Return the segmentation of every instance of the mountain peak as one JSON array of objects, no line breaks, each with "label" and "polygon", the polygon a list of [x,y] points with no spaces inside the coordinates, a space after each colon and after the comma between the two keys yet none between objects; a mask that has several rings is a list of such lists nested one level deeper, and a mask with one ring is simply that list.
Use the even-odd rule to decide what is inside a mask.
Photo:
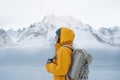
[{"label": "mountain peak", "polygon": [[71,16],[64,16],[58,17],[54,15],[47,15],[47,17],[46,15],[42,21],[45,25],[46,24],[47,27],[52,29],[56,29],[62,27],[63,26],[73,28],[77,28],[78,29],[84,25],[81,21],[76,19]]}]

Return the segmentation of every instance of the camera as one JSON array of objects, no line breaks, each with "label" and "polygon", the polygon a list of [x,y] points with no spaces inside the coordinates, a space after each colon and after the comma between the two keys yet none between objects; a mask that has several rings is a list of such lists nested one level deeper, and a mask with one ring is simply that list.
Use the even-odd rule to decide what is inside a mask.
[{"label": "camera", "polygon": [[47,63],[49,63],[54,62],[54,58],[49,58],[51,59],[48,59]]}]

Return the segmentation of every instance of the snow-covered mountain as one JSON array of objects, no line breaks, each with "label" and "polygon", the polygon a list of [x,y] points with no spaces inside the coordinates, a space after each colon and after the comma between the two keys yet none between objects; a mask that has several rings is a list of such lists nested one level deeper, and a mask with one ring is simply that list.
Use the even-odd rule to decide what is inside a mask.
[{"label": "snow-covered mountain", "polygon": [[[106,46],[105,45],[107,44],[108,45],[120,47],[120,43],[117,42],[120,42],[120,39],[119,40],[120,36],[117,37],[117,39],[116,41],[112,41],[108,38],[106,37],[109,35],[105,35],[101,34],[101,32],[94,30],[90,25],[82,23],[80,20],[77,20],[73,18],[70,16],[62,17],[58,17],[54,15],[50,15],[52,16],[45,16],[42,22],[48,27],[48,32],[50,31],[51,33],[51,30],[55,30],[62,26],[68,27],[72,29],[73,29],[76,34],[76,36],[75,43],[80,46],[82,47],[83,45],[84,47],[91,46],[89,47],[94,46],[94,47],[100,45]],[[113,30],[114,35],[118,35],[117,31],[115,34],[115,32],[117,29],[116,30],[112,29],[114,30],[111,29],[111,33]],[[118,33],[120,31],[118,28]]]},{"label": "snow-covered mountain", "polygon": [[37,23],[35,23],[31,25],[30,26],[29,28],[25,28],[19,33],[17,43],[20,44],[27,44],[25,43],[32,44],[36,44],[34,43],[41,45],[39,43],[41,42],[39,41],[44,41],[44,39],[46,39],[47,32],[47,28],[43,23],[39,22]]},{"label": "snow-covered mountain", "polygon": [[77,20],[74,18],[70,16],[56,17],[58,16],[52,15],[48,15],[47,17],[46,15],[42,21],[46,26],[48,26],[49,29],[53,29],[60,28],[62,26],[67,26],[65,27],[69,26],[67,27],[73,27],[78,29],[79,28],[84,25],[83,24],[81,21]]},{"label": "snow-covered mountain", "polygon": [[16,42],[18,38],[18,34],[19,35],[21,30],[14,31],[13,29],[9,29],[11,30],[7,30],[6,32],[9,37],[15,42]]},{"label": "snow-covered mountain", "polygon": [[113,46],[119,46],[120,48],[120,27],[114,26],[116,27],[112,27],[107,29],[108,28],[103,28],[99,29],[99,33],[105,38],[109,40],[109,44]]},{"label": "snow-covered mountain", "polygon": [[41,46],[45,46],[49,44],[53,45],[55,41],[54,42],[55,31],[59,28],[63,26],[65,27],[69,27],[69,28],[73,29],[76,35],[74,43],[75,43],[75,46],[84,47],[106,47],[113,46],[120,47],[120,28],[118,27],[113,27],[108,29],[104,28],[101,28],[101,29],[97,31],[92,28],[89,24],[85,24],[80,21],[81,20],[76,20],[76,19],[70,16],[60,17],[58,17],[54,15],[46,15],[41,22],[39,22],[32,24],[27,28],[25,28],[22,30],[15,31],[11,30],[7,31],[7,33],[17,45],[26,45],[30,46],[30,45],[34,46],[35,45]]},{"label": "snow-covered mountain", "polygon": [[[120,47],[120,36],[119,35],[120,30],[118,29],[119,27],[116,27],[117,29],[116,30],[115,29],[110,29],[111,32],[109,32],[109,30],[108,30],[109,35],[104,34],[104,32],[107,32],[105,28],[102,28],[101,29],[97,31],[93,29],[90,25],[87,24],[85,25],[84,25],[83,29],[85,31],[85,33],[90,32],[87,34],[87,37],[89,35],[90,38],[92,38],[92,39],[87,39],[87,41],[90,41],[88,43],[94,42],[91,45],[94,44],[94,45],[97,44],[97,46],[99,45],[97,43],[99,42],[101,44],[103,45],[103,44],[108,44],[112,46]],[[112,36],[111,33],[115,33]],[[83,33],[79,33],[79,35]],[[91,37],[90,36],[93,36],[93,38]],[[96,40],[97,40],[97,43],[96,43]],[[83,36],[85,36],[84,34]],[[114,37],[116,35],[116,37]],[[113,40],[113,38],[115,39]],[[95,41],[93,39],[95,39]],[[118,30],[116,31],[116,30]],[[90,34],[92,34],[90,35]],[[115,32],[114,31],[115,31]],[[111,36],[110,36],[111,35]],[[84,39],[84,38],[83,38]],[[116,40],[117,39],[117,40]],[[94,44],[95,43],[95,44]]]},{"label": "snow-covered mountain", "polygon": [[6,30],[0,29],[0,47],[9,46],[13,46],[14,44],[14,43],[10,37],[9,37],[5,31]]}]

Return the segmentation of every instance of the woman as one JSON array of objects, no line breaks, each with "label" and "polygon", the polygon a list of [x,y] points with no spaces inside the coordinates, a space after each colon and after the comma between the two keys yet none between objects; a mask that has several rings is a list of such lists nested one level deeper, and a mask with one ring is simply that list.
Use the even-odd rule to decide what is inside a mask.
[{"label": "woman", "polygon": [[56,35],[55,37],[57,44],[56,42],[55,48],[56,46],[56,51],[55,58],[53,59],[49,59],[49,60],[46,65],[46,67],[47,71],[53,74],[54,76],[54,80],[66,80],[66,76],[70,67],[71,63],[71,59],[72,51],[70,48],[62,46],[64,45],[68,45],[72,47],[73,43],[73,42],[75,35],[73,31],[74,30],[72,30],[68,28],[63,27],[61,28],[56,31]]}]

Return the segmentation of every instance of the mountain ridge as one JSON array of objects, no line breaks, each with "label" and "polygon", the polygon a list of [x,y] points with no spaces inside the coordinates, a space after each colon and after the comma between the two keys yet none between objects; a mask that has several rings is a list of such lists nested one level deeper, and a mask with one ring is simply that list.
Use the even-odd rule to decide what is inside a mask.
[{"label": "mountain ridge", "polygon": [[[48,15],[46,16],[45,16],[41,22],[39,22],[32,24],[27,28],[25,28],[21,30],[20,29],[17,31],[11,30],[12,35],[11,33],[10,35],[10,30],[8,31],[4,31],[10,36],[8,37],[12,38],[11,40],[19,46],[20,45],[25,45],[27,43],[33,45],[34,45],[34,41],[36,46],[36,44],[38,45],[42,45],[38,42],[40,41],[41,42],[45,42],[45,45],[51,44],[51,46],[54,42],[55,43],[54,37],[55,35],[55,31],[59,28],[63,26],[64,27],[68,27],[72,29],[73,29],[77,36],[76,36],[78,40],[74,40],[77,41],[76,43],[76,45],[78,41],[79,43],[80,41],[82,45],[82,41],[83,42],[87,45],[90,45],[85,43],[87,43],[91,42],[89,41],[91,40],[96,41],[96,43],[99,42],[97,43],[105,44],[116,47],[120,47],[120,27],[114,26],[116,27],[106,28],[102,28],[102,27],[97,31],[92,27],[88,24],[85,24],[80,21],[81,20],[76,20],[76,19],[70,16],[62,17],[58,17],[54,15]],[[16,40],[12,40],[15,37]],[[13,36],[13,34],[16,34],[16,35]],[[89,37],[89,39],[86,38]],[[80,34],[80,39],[79,37]],[[83,39],[84,41],[81,40]],[[31,42],[32,40],[32,44]],[[88,35],[90,36],[87,36]],[[85,36],[87,37],[84,37]],[[43,43],[42,44],[43,46]],[[13,31],[13,33],[12,32]]]}]

